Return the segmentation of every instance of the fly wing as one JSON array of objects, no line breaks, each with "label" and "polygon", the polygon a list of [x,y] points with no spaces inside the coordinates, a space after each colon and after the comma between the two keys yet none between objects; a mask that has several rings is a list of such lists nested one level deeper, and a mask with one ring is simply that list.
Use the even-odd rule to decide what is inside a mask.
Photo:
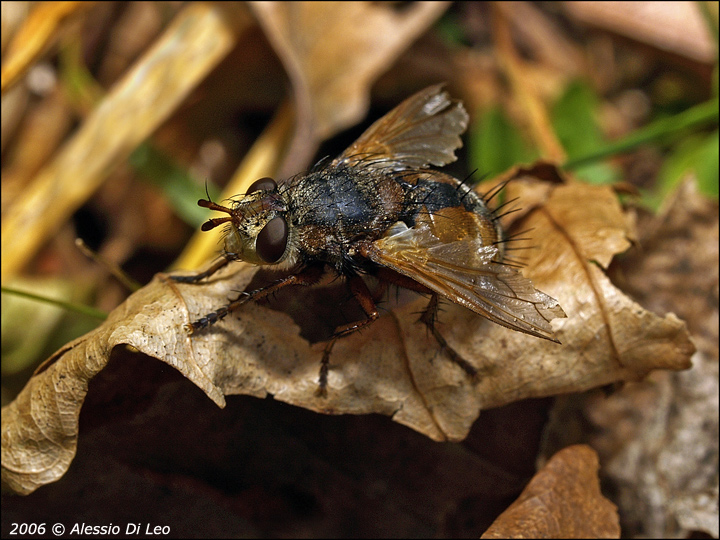
[{"label": "fly wing", "polygon": [[391,230],[391,234],[373,242],[368,249],[367,256],[377,264],[387,267],[407,276],[437,293],[473,311],[502,326],[534,336],[556,342],[549,320],[566,316],[556,299],[535,289],[531,281],[514,268],[492,261],[497,253],[497,247],[484,245],[480,239],[469,237],[458,241],[445,243],[432,234],[430,227],[426,225],[410,228],[397,223]]},{"label": "fly wing", "polygon": [[395,171],[424,168],[430,165],[440,166],[456,161],[455,150],[463,145],[460,136],[468,126],[468,115],[461,102],[450,99],[442,84],[438,84],[427,88],[410,97],[373,124],[347,149],[332,163],[336,165],[360,165]]}]

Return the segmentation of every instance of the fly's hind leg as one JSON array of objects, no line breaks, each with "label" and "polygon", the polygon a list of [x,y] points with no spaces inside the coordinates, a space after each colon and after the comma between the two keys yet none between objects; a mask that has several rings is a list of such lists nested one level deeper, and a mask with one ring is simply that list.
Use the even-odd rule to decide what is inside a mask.
[{"label": "fly's hind leg", "polygon": [[379,316],[375,302],[372,295],[363,279],[358,276],[353,276],[348,279],[348,284],[351,292],[358,302],[368,318],[337,327],[334,332],[332,338],[325,347],[321,361],[318,383],[318,388],[315,394],[319,397],[326,397],[330,355],[335,344],[338,339],[359,330],[375,321]]},{"label": "fly's hind leg", "polygon": [[383,280],[419,293],[431,295],[430,301],[420,317],[419,321],[425,324],[443,350],[447,353],[451,360],[464,370],[473,380],[477,379],[478,375],[478,369],[469,363],[450,346],[435,326],[439,309],[439,296],[430,289],[406,276],[397,273],[387,268],[380,268],[377,272],[378,277]]},{"label": "fly's hind leg", "polygon": [[437,329],[435,325],[439,308],[439,299],[437,294],[432,294],[430,301],[425,309],[422,313],[419,320],[424,324],[433,335],[435,339],[440,345],[442,349],[447,353],[451,360],[464,370],[474,381],[478,376],[478,369],[469,363],[450,346],[442,335]]}]

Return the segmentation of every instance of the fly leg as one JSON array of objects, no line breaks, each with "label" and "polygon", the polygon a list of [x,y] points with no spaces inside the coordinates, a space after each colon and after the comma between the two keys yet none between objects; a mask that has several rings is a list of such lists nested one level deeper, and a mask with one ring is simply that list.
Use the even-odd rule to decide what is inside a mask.
[{"label": "fly leg", "polygon": [[322,276],[325,268],[321,265],[307,267],[295,274],[285,277],[266,286],[249,292],[242,292],[238,298],[224,306],[185,326],[186,331],[191,334],[198,330],[205,328],[215,323],[247,303],[253,300],[258,300],[267,296],[287,286],[298,285],[308,286],[317,283]]},{"label": "fly leg", "polygon": [[329,358],[336,341],[341,337],[348,335],[374,322],[379,316],[373,297],[364,280],[358,276],[353,276],[348,279],[348,284],[351,292],[358,302],[368,318],[337,327],[334,332],[332,338],[325,347],[322,358],[316,395],[319,397],[327,397],[327,383],[329,367]]},{"label": "fly leg", "polygon": [[182,283],[195,283],[214,274],[219,270],[231,262],[237,260],[236,254],[224,253],[221,258],[205,271],[193,275],[183,276],[171,276],[171,280]]},{"label": "fly leg", "polygon": [[478,374],[478,370],[461,356],[450,346],[442,335],[437,329],[435,325],[439,308],[439,299],[437,294],[432,294],[430,301],[428,305],[421,315],[419,319],[430,331],[443,350],[447,353],[451,360],[464,370],[470,378],[475,379]]},{"label": "fly leg", "polygon": [[389,269],[382,268],[377,271],[378,277],[387,282],[424,294],[430,294],[431,298],[426,308],[421,314],[419,321],[425,324],[443,350],[447,353],[451,360],[464,370],[471,378],[476,379],[479,370],[469,363],[452,348],[435,326],[439,309],[439,296],[430,289],[406,276],[397,273]]},{"label": "fly leg", "polygon": [[442,335],[437,329],[435,325],[439,308],[439,300],[437,294],[432,294],[430,301],[428,305],[421,315],[419,321],[425,324],[441,347],[447,353],[451,360],[464,370],[470,378],[475,379],[478,374],[477,368],[472,365],[463,358],[450,346]]}]

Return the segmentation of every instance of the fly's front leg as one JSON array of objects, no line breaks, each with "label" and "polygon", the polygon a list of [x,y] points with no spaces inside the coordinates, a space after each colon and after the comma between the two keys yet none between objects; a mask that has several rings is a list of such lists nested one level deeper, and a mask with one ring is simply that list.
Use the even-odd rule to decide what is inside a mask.
[{"label": "fly's front leg", "polygon": [[228,264],[233,261],[238,260],[236,254],[224,253],[220,259],[209,268],[206,270],[197,274],[186,276],[171,276],[171,280],[181,283],[195,283],[209,277]]},{"label": "fly's front leg", "polygon": [[451,360],[464,370],[471,378],[475,379],[478,375],[478,369],[472,365],[459,355],[447,342],[437,329],[435,325],[439,308],[439,300],[437,294],[432,294],[430,301],[428,305],[421,315],[419,321],[425,324],[441,347],[449,356]]},{"label": "fly's front leg", "polygon": [[347,279],[350,290],[361,306],[367,317],[366,319],[361,320],[337,327],[334,332],[333,337],[325,347],[321,361],[318,385],[316,393],[319,397],[326,397],[327,393],[327,382],[329,367],[329,358],[336,341],[341,337],[348,335],[374,322],[379,316],[375,302],[372,295],[363,279],[358,276],[353,276]]},{"label": "fly's front leg", "polygon": [[186,331],[191,334],[199,330],[207,327],[215,323],[250,301],[263,298],[287,286],[296,285],[313,285],[321,278],[324,270],[323,266],[309,266],[297,273],[283,278],[265,287],[248,292],[242,292],[238,298],[224,306],[185,326]]}]

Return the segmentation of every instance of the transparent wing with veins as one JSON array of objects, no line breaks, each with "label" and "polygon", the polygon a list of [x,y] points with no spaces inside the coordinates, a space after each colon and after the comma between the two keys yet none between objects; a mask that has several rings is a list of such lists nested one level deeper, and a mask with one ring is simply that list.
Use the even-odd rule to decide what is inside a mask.
[{"label": "transparent wing with veins", "polygon": [[368,128],[352,145],[333,161],[333,165],[352,165],[357,164],[387,170],[399,171],[425,168],[431,165],[440,166],[453,162],[457,159],[454,152],[463,145],[460,136],[468,126],[468,115],[461,102],[451,100],[441,83],[427,88],[411,96]]},{"label": "transparent wing with veins", "polygon": [[373,242],[368,249],[367,256],[376,263],[394,270],[413,279],[439,294],[505,327],[537,337],[558,342],[548,321],[566,316],[556,300],[548,295],[535,289],[531,281],[514,268],[492,261],[497,252],[497,247],[484,245],[479,237],[469,236],[455,242],[444,242],[435,236],[427,224],[416,227],[395,227],[393,233]]}]

